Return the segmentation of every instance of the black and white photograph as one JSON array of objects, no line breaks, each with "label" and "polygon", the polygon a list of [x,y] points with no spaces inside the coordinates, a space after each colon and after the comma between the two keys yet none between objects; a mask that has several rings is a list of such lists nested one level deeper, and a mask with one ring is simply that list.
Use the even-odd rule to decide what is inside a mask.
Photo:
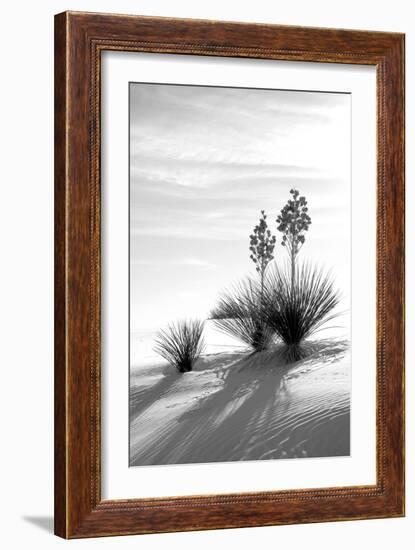
[{"label": "black and white photograph", "polygon": [[285,549],[351,550],[363,548],[408,550],[415,535],[415,337],[415,212],[415,154],[415,109],[409,99],[415,92],[415,30],[412,3],[403,0],[336,4],[324,0],[285,2],[241,2],[173,0],[16,1],[2,4],[2,44],[1,129],[4,135],[1,168],[1,361],[1,547],[7,550],[62,550],[67,540],[78,550],[235,550]]},{"label": "black and white photograph", "polygon": [[341,457],[350,455],[351,351],[351,94],[323,91],[241,88],[130,82],[129,89],[129,280],[130,314],[129,355],[129,466],[138,466]]}]

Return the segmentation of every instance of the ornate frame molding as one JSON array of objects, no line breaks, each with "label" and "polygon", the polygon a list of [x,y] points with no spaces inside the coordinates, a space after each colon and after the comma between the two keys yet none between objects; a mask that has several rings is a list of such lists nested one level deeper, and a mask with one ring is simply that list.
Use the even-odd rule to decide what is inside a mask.
[{"label": "ornate frame molding", "polygon": [[[55,19],[55,359],[55,533],[65,538],[281,524],[400,516],[404,514],[404,158],[404,35],[399,34],[172,19],[65,12]],[[377,70],[378,179],[377,191],[377,485],[305,490],[110,501],[101,501],[100,277],[101,254],[100,209],[100,92],[101,53],[105,50],[132,51],[375,65]]]}]

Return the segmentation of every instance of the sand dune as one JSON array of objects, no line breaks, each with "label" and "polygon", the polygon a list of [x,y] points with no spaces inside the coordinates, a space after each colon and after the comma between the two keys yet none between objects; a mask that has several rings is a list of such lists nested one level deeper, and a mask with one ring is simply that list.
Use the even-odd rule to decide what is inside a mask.
[{"label": "sand dune", "polygon": [[146,371],[132,372],[130,395],[130,466],[293,458],[349,455],[350,383],[350,355],[345,340],[324,340],[311,344],[311,355],[304,360],[291,365],[284,365],[277,349],[252,355],[240,353],[222,353],[207,356],[199,360],[193,372],[180,375],[170,366],[149,366]]}]

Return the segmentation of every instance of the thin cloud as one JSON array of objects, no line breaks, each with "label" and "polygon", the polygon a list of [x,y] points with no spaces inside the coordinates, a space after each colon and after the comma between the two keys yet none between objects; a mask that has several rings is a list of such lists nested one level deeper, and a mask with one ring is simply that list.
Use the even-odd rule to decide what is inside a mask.
[{"label": "thin cloud", "polygon": [[197,258],[185,258],[183,259],[171,260],[161,259],[163,260],[136,259],[130,262],[132,266],[160,267],[164,268],[170,266],[183,266],[214,270],[212,269],[216,269],[216,265],[205,260]]}]

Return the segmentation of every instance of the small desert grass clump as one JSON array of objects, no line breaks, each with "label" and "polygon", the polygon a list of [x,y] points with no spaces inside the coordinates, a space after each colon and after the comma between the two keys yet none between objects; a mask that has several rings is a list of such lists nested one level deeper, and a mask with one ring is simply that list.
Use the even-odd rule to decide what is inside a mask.
[{"label": "small desert grass clump", "polygon": [[294,284],[289,267],[281,270],[277,266],[268,275],[263,294],[263,304],[266,317],[266,321],[269,326],[284,343],[287,360],[294,361],[304,358],[307,354],[306,348],[302,345],[306,339],[322,328],[326,323],[334,318],[339,314],[334,311],[340,300],[340,294],[335,290],[333,282],[330,276],[317,267],[309,264],[305,264],[298,269]]},{"label": "small desert grass clump", "polygon": [[250,347],[255,352],[266,350],[273,342],[273,332],[265,321],[264,310],[261,295],[262,294],[261,285],[251,279],[246,279],[223,293],[216,306],[211,312],[210,317],[218,330],[239,340]]},{"label": "small desert grass clump", "polygon": [[183,373],[191,371],[195,362],[203,352],[205,346],[203,336],[204,322],[197,320],[184,320],[168,325],[167,330],[160,330],[156,337],[154,350],[179,371]]}]

